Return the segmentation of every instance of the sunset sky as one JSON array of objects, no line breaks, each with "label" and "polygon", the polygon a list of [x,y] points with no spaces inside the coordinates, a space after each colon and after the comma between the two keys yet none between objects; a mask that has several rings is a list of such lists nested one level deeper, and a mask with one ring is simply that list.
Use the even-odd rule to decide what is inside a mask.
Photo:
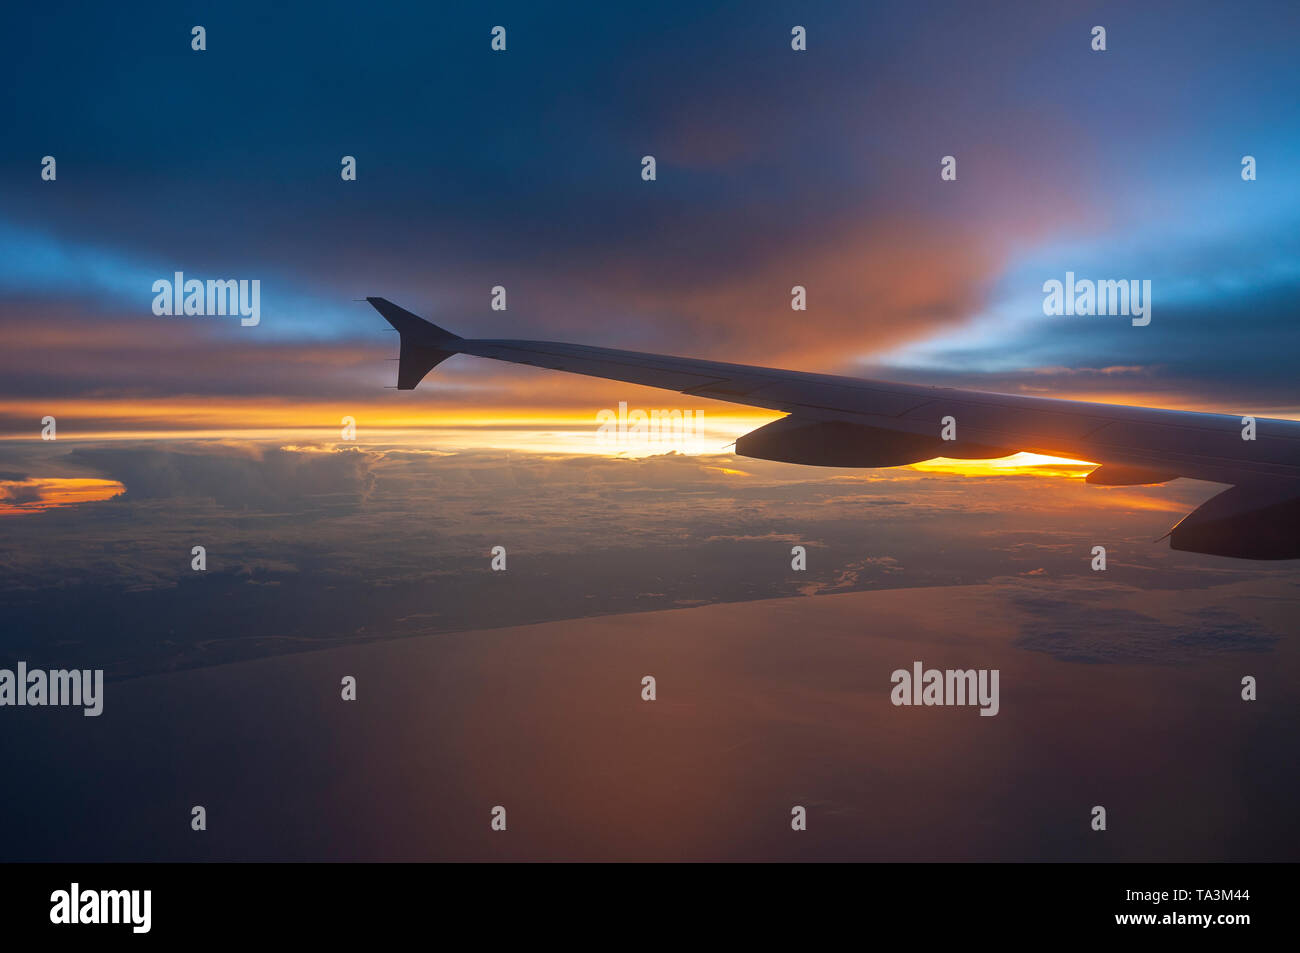
[{"label": "sunset sky", "polygon": [[[1300,126],[1296,122],[1295,4],[1278,1],[1225,10],[1217,4],[864,5],[845,11],[800,10],[811,52],[793,56],[785,5],[744,3],[678,16],[669,7],[563,14],[531,4],[497,5],[491,16],[509,25],[508,53],[491,54],[484,17],[468,8],[357,12],[329,7],[310,17],[259,5],[157,4],[124,11],[43,5],[27,33],[6,35],[0,69],[12,89],[0,174],[0,429],[29,438],[52,413],[64,439],[99,434],[334,430],[345,413],[368,430],[463,428],[455,444],[537,447],[514,430],[586,429],[605,406],[661,406],[672,394],[457,357],[413,393],[392,391],[396,335],[358,297],[381,294],[465,336],[538,338],[986,389],[1283,416],[1295,415],[1296,292],[1300,289]],[[1117,318],[1044,317],[1041,284],[1065,274],[1152,280],[1153,322],[1143,329]],[[230,317],[154,317],[151,284],[178,271],[197,278],[260,278],[262,322],[247,329]],[[695,401],[709,416],[739,416],[724,444],[755,420],[745,409]],[[1106,53],[1088,49],[1093,22],[1109,28]],[[808,312],[790,312],[792,285],[808,287]],[[207,26],[208,50],[189,49],[191,24]],[[641,155],[657,156],[658,181],[640,180]],[[940,182],[939,159],[957,158],[958,181]],[[506,286],[509,310],[491,311],[489,290]],[[357,181],[340,180],[341,156],[357,157]],[[41,156],[57,158],[57,181],[40,180]],[[1258,159],[1258,181],[1241,181],[1244,154]]]}]

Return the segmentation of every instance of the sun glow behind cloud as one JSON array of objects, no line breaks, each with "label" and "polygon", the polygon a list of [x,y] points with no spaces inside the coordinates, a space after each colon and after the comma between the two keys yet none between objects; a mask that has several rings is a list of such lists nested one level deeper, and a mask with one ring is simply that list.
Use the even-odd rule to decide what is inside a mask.
[{"label": "sun glow behind cloud", "polygon": [[1097,464],[1068,458],[1021,452],[995,459],[967,460],[947,458],[937,458],[912,465],[911,469],[926,472],[937,472],[973,476],[1010,475],[1027,475],[1057,477],[1082,480]]}]

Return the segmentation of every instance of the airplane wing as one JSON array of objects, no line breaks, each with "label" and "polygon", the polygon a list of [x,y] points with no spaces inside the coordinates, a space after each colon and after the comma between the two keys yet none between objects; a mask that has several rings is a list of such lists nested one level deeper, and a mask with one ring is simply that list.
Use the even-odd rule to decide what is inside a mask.
[{"label": "airplane wing", "polygon": [[1184,477],[1232,485],[1181,521],[1170,533],[1172,549],[1256,559],[1300,559],[1300,421],[1169,410],[894,383],[553,342],[461,338],[381,298],[366,298],[401,335],[398,389],[412,389],[438,364],[457,353],[649,386],[782,412],[788,415],[739,438],[735,451],[742,456],[808,465],[847,467],[884,467],[904,465],[938,457],[979,459],[1023,451],[1096,462],[1087,482],[1105,485],[1153,484]]}]

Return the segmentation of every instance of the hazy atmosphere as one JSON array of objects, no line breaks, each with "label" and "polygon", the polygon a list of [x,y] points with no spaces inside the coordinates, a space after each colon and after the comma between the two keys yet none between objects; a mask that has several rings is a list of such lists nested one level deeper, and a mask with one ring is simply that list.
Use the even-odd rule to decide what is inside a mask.
[{"label": "hazy atmosphere", "polygon": [[[1250,561],[1171,550],[1164,534],[1224,486],[1184,478],[1146,487],[1084,484],[1094,462],[1035,455],[878,469],[818,468],[739,457],[733,442],[779,414],[702,397],[455,355],[413,390],[396,390],[398,335],[362,298],[379,295],[464,337],[555,341],[999,393],[1299,420],[1300,286],[1300,5],[1293,3],[922,3],[415,6],[41,3],[0,36],[6,144],[0,165],[0,668],[103,670],[103,710],[0,708],[0,759],[32,768],[0,796],[0,860],[1296,860],[1298,561]],[[913,666],[1000,671],[1000,711],[891,704],[892,674]],[[1044,283],[1069,277],[1150,282],[1149,325],[1115,315],[1047,314]],[[255,313],[168,314],[175,278],[259,283]],[[682,410],[698,425],[678,440],[602,442],[601,411]],[[488,826],[496,805],[509,809],[508,840]],[[491,48],[494,24],[507,24],[508,51]],[[1089,47],[1093,24],[1106,24],[1105,52]],[[807,808],[807,830],[791,830],[793,805]]]}]

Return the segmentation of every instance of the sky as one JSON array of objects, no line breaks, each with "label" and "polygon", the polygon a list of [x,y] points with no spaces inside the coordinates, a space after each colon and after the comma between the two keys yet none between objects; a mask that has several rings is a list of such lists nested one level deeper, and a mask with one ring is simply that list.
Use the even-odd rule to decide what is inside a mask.
[{"label": "sky", "polygon": [[[663,400],[653,392],[457,357],[413,393],[392,393],[395,335],[358,297],[380,294],[464,336],[565,340],[707,358],[1009,391],[1280,416],[1293,416],[1300,198],[1294,3],[1243,4],[859,5],[843,9],[748,3],[593,12],[581,5],[498,4],[360,11],[352,6],[138,5],[128,12],[45,5],[5,38],[0,67],[11,96],[0,173],[0,324],[5,338],[0,429],[25,436],[49,413],[66,434],[330,427],[346,412],[363,428],[540,417],[584,423],[619,400]],[[1150,279],[1154,320],[1142,329],[1114,317],[1044,316],[1042,283],[1071,271],[1081,277]],[[221,317],[154,316],[152,282],[178,271],[190,277],[260,279],[263,318],[255,328]],[[789,49],[795,14],[810,36],[806,54]],[[491,52],[489,29],[509,20],[506,53]],[[789,310],[793,285],[808,288],[807,313]],[[208,49],[190,50],[190,25],[204,23]],[[1107,25],[1107,50],[1090,50],[1093,23]],[[942,156],[957,158],[957,181],[940,181]],[[657,181],[641,180],[641,156],[657,157]],[[1242,181],[1241,156],[1256,157],[1258,179]],[[341,180],[343,155],[357,158],[357,180]],[[495,285],[507,288],[507,311],[489,307]],[[56,157],[57,180],[41,180],[44,155]],[[700,402],[709,415],[736,409]]]},{"label": "sky", "polygon": [[[1295,418],[1300,278],[1300,7],[1293,3],[921,3],[892,4],[252,4],[139,3],[124,9],[41,3],[0,35],[5,120],[0,172],[0,585],[5,663],[104,668],[111,693],[100,731],[30,713],[0,727],[0,756],[135,751],[151,786],[105,763],[96,782],[124,823],[45,836],[47,803],[79,804],[83,761],[47,765],[49,785],[12,791],[4,807],[29,820],[2,858],[203,856],[159,819],[199,790],[254,819],[211,857],[245,858],[558,858],[1295,859],[1297,776],[1271,754],[1294,749],[1295,566],[1172,552],[1160,537],[1221,487],[1186,479],[1155,487],[1085,486],[1088,463],[1036,457],[871,470],[799,467],[736,457],[729,445],[774,413],[634,386],[456,355],[412,391],[396,391],[397,334],[360,298],[380,295],[464,337],[540,339],[1009,393]],[[887,671],[911,653],[1006,667],[1010,695],[988,765],[969,760],[980,734],[876,707]],[[790,852],[749,813],[739,828],[678,826],[682,774],[703,771],[718,802],[753,789],[784,809],[792,774],[849,835]],[[542,793],[541,815],[566,817],[575,851],[534,831],[513,856],[449,829],[403,826],[420,797],[475,805],[485,783]],[[1060,832],[1092,775],[1119,791],[1156,745],[1163,774],[1131,803],[1152,818],[1171,791],[1202,790],[1204,799],[1103,849]],[[261,317],[155,315],[153,283],[179,271],[191,278],[259,280]],[[1079,278],[1151,281],[1151,320],[1043,313],[1044,281]],[[350,727],[308,687],[353,667],[387,683],[427,671],[446,697],[410,690]],[[697,432],[670,444],[600,443],[596,417],[621,405],[701,411]],[[651,664],[693,681],[657,728],[609,714],[610,692]],[[892,794],[883,815],[889,830],[931,830],[921,848],[863,826],[893,764],[930,795]],[[254,803],[278,779],[314,805],[303,833]],[[379,751],[370,780],[315,786],[339,752]],[[983,828],[946,809],[941,781],[964,764],[962,796],[999,813]],[[411,748],[422,772],[387,819],[357,809],[401,783]],[[1225,706],[1245,672],[1265,682],[1258,723]],[[640,793],[641,827],[601,804]],[[593,811],[617,837],[574,834]],[[244,699],[217,719],[194,698]],[[1207,840],[1177,840],[1199,806]],[[612,782],[580,767],[608,762],[623,772]],[[792,25],[807,27],[807,51],[791,50]],[[808,570],[791,571],[791,547],[807,548]],[[508,572],[489,568],[494,546],[508,550]],[[807,311],[791,311],[792,286],[807,288]],[[507,27],[507,50],[489,48],[496,24]],[[1091,50],[1093,25],[1106,26],[1107,49]],[[206,27],[206,50],[190,49],[193,25]],[[242,775],[228,753],[256,749]]]}]

